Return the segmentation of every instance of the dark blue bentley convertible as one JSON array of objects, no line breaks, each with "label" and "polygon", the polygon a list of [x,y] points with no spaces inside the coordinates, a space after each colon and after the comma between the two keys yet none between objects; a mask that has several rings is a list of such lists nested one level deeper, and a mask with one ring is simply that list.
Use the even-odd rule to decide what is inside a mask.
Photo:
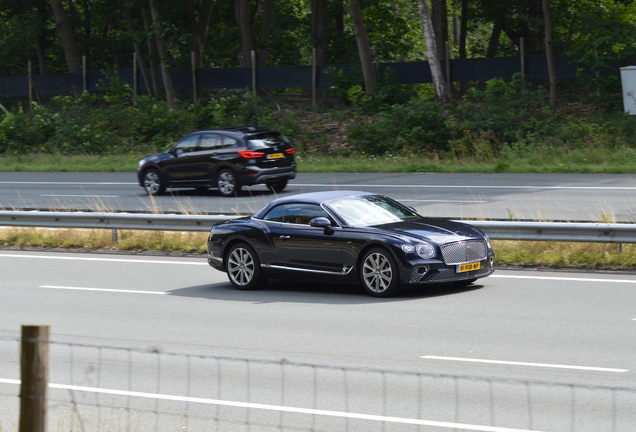
[{"label": "dark blue bentley convertible", "polygon": [[226,272],[232,284],[239,289],[256,289],[270,279],[309,279],[346,283],[360,283],[370,295],[380,297],[392,296],[401,289],[435,283],[451,283],[468,284],[493,273],[494,254],[488,237],[477,228],[467,224],[421,216],[413,209],[385,196],[360,191],[328,191],[301,194],[276,199],[252,216],[235,219],[213,226],[208,239],[208,262],[215,269]]}]

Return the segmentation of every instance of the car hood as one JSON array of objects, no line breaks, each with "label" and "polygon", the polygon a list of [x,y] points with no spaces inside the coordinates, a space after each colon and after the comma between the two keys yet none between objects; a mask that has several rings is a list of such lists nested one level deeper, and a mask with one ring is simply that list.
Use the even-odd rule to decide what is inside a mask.
[{"label": "car hood", "polygon": [[395,233],[400,233],[429,240],[439,244],[443,244],[468,238],[483,238],[484,235],[482,231],[475,227],[467,224],[455,222],[449,220],[428,218],[423,218],[416,221],[407,221],[383,225],[378,228]]}]

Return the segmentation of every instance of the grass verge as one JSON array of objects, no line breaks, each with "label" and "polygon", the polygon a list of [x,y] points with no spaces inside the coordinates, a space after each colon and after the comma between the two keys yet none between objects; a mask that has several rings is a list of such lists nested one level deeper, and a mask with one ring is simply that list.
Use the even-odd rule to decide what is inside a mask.
[{"label": "grass verge", "polygon": [[[51,248],[67,250],[75,250],[188,254],[204,255],[206,251],[207,232],[179,232],[119,230],[118,235],[118,242],[114,244],[110,230],[56,229],[10,227],[5,229],[0,229],[0,247],[25,248]],[[636,270],[636,245],[626,244],[619,250],[616,244],[560,242],[496,241],[492,241],[496,256],[496,264],[500,266],[536,266],[593,270]]]},{"label": "grass verge", "polygon": [[[593,148],[575,153],[551,155],[548,161],[538,161],[531,158],[503,158],[472,157],[441,159],[424,155],[394,155],[370,156],[363,154],[352,154],[347,156],[321,155],[297,151],[296,157],[299,172],[320,172],[423,173],[428,172],[451,173],[586,173],[623,174],[636,173],[636,152],[629,149],[602,149]],[[0,155],[0,171],[11,172],[135,172],[138,160],[148,155],[131,153],[115,155],[70,155],[50,154]]]}]

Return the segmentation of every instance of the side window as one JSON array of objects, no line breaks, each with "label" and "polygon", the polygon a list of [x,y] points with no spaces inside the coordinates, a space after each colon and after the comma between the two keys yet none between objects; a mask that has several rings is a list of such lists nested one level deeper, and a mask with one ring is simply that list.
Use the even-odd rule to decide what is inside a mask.
[{"label": "side window", "polygon": [[311,204],[287,204],[285,211],[285,221],[290,223],[303,224],[308,225],[311,220],[317,217],[326,217],[332,220],[328,213],[320,206]]},{"label": "side window", "polygon": [[223,146],[223,137],[219,135],[213,134],[203,134],[197,151],[207,151],[219,148]]},{"label": "side window", "polygon": [[270,210],[263,218],[265,220],[276,222],[284,222],[284,205],[279,205]]},{"label": "side window", "polygon": [[174,146],[174,150],[176,154],[186,153],[190,152],[195,151],[199,137],[198,133],[197,135],[191,135],[184,138]]},{"label": "side window", "polygon": [[222,136],[222,147],[232,147],[236,145],[237,141],[234,139],[230,137],[226,136]]}]

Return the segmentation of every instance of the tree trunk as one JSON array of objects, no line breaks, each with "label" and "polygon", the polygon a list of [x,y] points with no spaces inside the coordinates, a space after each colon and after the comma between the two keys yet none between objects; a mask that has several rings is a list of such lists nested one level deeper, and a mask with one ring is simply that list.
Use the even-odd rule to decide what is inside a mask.
[{"label": "tree trunk", "polygon": [[271,30],[272,11],[273,11],[274,0],[264,0],[263,7],[262,24],[257,65],[264,68],[267,64],[268,56],[268,49]]},{"label": "tree trunk", "polygon": [[[134,42],[133,45],[136,55],[138,64],[148,93],[156,97],[146,69],[146,63],[143,52],[140,47],[138,43]],[[135,31],[134,23],[129,9],[125,5],[123,11],[123,12],[128,28],[131,33],[134,33]]]},{"label": "tree trunk", "polygon": [[468,0],[461,0],[461,16],[460,21],[459,40],[458,44],[459,48],[459,58],[464,59],[467,57],[466,47],[467,35],[468,9]]},{"label": "tree trunk", "polygon": [[448,17],[446,0],[432,0],[431,19],[435,36],[438,58],[442,61],[446,59],[446,43],[448,40]]},{"label": "tree trunk", "polygon": [[486,57],[496,57],[501,34],[503,28],[504,20],[504,16],[503,11],[500,10],[497,14],[493,27],[486,54]]},{"label": "tree trunk", "polygon": [[365,83],[365,92],[368,94],[373,94],[377,88],[377,80],[369,43],[364,23],[362,9],[360,5],[360,0],[348,0],[356,37],[360,59],[362,65],[363,75]]},{"label": "tree trunk", "polygon": [[312,0],[311,5],[311,26],[312,46],[317,49],[316,64],[319,65],[324,65],[328,64],[329,54],[328,49],[329,45],[329,41],[326,36],[327,28],[328,5],[326,0]]},{"label": "tree trunk", "polygon": [[174,102],[175,98],[173,85],[167,63],[167,58],[168,58],[163,39],[161,24],[157,7],[150,0],[150,9],[157,49],[159,55],[163,80],[166,94],[166,99],[169,110],[174,107]]},{"label": "tree trunk", "polygon": [[192,52],[194,53],[195,65],[196,68],[201,68],[203,65],[203,53],[209,27],[214,0],[203,0],[199,22],[194,32],[193,37]]},{"label": "tree trunk", "polygon": [[239,65],[242,67],[251,67],[251,53],[253,50],[253,45],[250,22],[249,11],[249,0],[235,0],[235,16],[240,34],[240,39],[239,41],[241,53],[239,60]]},{"label": "tree trunk", "polygon": [[[154,50],[152,41],[153,37],[151,36],[147,36],[146,40],[148,51],[148,59],[149,67],[152,83],[152,93],[154,97],[158,98],[160,93],[157,74],[156,73],[156,66],[153,57]],[[152,25],[148,18],[148,13],[146,9],[142,6],[140,9],[142,19],[146,35],[152,35],[153,31]]]},{"label": "tree trunk", "polygon": [[552,35],[551,20],[549,6],[549,0],[542,0],[545,28],[545,45],[547,64],[548,66],[549,82],[550,91],[549,92],[550,102],[553,103],[557,101],[556,88],[556,73],[552,48]]},{"label": "tree trunk", "polygon": [[427,49],[429,65],[430,66],[433,82],[438,100],[443,103],[447,100],[447,89],[440,62],[437,56],[437,47],[432,23],[428,7],[426,0],[418,0],[418,8],[420,16]]},{"label": "tree trunk", "polygon": [[55,19],[56,24],[60,35],[68,67],[70,73],[81,73],[82,70],[81,63],[77,48],[69,21],[61,0],[50,0],[51,5]]},{"label": "tree trunk", "polygon": [[[458,56],[461,60],[467,58],[467,52],[466,48],[467,34],[468,10],[468,0],[461,0],[461,12],[459,28],[458,47]],[[468,86],[467,82],[461,81],[459,84],[459,94],[462,95],[466,94]]]}]

